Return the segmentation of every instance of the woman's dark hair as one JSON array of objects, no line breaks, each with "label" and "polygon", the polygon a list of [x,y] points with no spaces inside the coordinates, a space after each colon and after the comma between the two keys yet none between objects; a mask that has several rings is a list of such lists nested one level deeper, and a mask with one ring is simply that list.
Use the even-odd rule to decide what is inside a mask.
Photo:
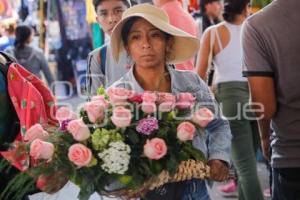
[{"label": "woman's dark hair", "polygon": [[[123,26],[121,33],[121,35],[124,46],[127,46],[128,42],[128,36],[131,29],[134,23],[139,19],[141,19],[141,17],[134,17],[130,18],[128,21],[127,20]],[[164,33],[165,37],[166,41],[167,40],[172,37],[171,35],[162,31],[160,31]]]},{"label": "woman's dark hair", "polygon": [[250,0],[224,0],[224,8],[223,17],[225,21],[229,22],[233,22],[236,16],[237,15],[241,14],[249,3],[250,3]]},{"label": "woman's dark hair", "polygon": [[203,15],[206,11],[206,10],[205,8],[207,4],[212,3],[218,1],[218,2],[222,0],[200,0],[200,10]]},{"label": "woman's dark hair", "polygon": [[24,25],[20,25],[19,27],[18,25],[15,31],[16,36],[14,46],[17,48],[23,48],[30,37],[32,33],[32,31],[31,27]]}]

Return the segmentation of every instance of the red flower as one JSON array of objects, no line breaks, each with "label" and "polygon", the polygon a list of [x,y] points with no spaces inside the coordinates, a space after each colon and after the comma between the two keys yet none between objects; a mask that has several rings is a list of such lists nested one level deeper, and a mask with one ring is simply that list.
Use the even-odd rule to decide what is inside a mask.
[{"label": "red flower", "polygon": [[130,102],[137,103],[142,103],[143,102],[142,95],[136,95],[128,99]]}]

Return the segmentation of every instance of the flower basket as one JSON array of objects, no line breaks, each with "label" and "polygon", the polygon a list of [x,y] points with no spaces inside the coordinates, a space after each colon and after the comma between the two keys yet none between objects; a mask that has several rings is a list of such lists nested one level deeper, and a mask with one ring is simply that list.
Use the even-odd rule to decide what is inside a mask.
[{"label": "flower basket", "polygon": [[[160,93],[146,92],[142,94],[137,94],[132,91],[120,88],[114,88],[105,93],[104,89],[100,90],[99,95],[94,97],[83,106],[79,116],[65,106],[57,110],[56,118],[60,123],[59,127],[49,128],[36,124],[27,130],[22,144],[24,153],[30,156],[30,164],[27,172],[36,179],[39,189],[52,193],[62,187],[55,187],[55,179],[57,178],[59,185],[69,180],[79,186],[80,190],[78,198],[83,200],[88,199],[91,194],[97,192],[101,195],[126,198],[143,196],[149,191],[168,183],[177,182],[193,179],[204,179],[209,178],[209,168],[206,164],[206,159],[204,153],[193,145],[192,141],[203,136],[203,130],[213,118],[213,114],[208,108],[195,106],[196,99],[191,93],[182,93],[176,96],[168,93]],[[59,171],[64,171],[62,178],[56,177],[50,178]]]},{"label": "flower basket", "polygon": [[150,190],[153,190],[167,183],[177,182],[189,180],[194,179],[208,179],[210,175],[210,169],[207,165],[200,161],[190,160],[186,160],[188,161],[182,161],[179,166],[177,171],[174,175],[170,175],[168,171],[163,171],[157,176],[153,177],[148,180],[139,188],[135,190],[129,189],[122,189],[111,191],[98,191],[100,195],[101,194],[106,196],[127,198],[129,199],[133,197],[140,197],[146,195],[144,194]]}]

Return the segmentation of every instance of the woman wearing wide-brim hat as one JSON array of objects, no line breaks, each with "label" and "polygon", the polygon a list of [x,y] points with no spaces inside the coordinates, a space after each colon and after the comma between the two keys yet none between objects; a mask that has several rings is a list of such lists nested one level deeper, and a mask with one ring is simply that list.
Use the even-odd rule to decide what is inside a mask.
[{"label": "woman wearing wide-brim hat", "polygon": [[[148,4],[141,4],[132,7],[123,13],[122,19],[116,26],[113,31],[111,39],[112,52],[115,59],[118,60],[119,54],[124,47],[125,49],[134,62],[134,64],[128,73],[124,75],[121,79],[114,83],[112,87],[124,87],[132,89],[137,92],[149,91],[170,92],[176,95],[181,92],[189,92],[195,95],[197,103],[205,104],[211,111],[215,113],[215,118],[206,126],[206,135],[198,135],[194,137],[193,142],[194,146],[204,152],[208,159],[208,164],[211,168],[211,180],[222,181],[228,177],[228,170],[231,140],[231,135],[228,122],[220,116],[218,105],[214,101],[206,84],[200,79],[198,75],[192,72],[175,70],[171,65],[190,59],[197,52],[199,45],[199,41],[189,34],[170,25],[167,14],[162,10]],[[205,185],[205,181],[193,179],[192,180],[169,184],[161,189],[150,192],[146,195],[146,199],[210,199]]]}]

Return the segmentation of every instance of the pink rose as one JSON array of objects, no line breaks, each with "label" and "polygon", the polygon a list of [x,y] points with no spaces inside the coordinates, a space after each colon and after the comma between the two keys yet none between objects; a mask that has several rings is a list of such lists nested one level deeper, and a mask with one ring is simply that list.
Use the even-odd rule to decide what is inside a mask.
[{"label": "pink rose", "polygon": [[112,104],[123,103],[127,101],[130,98],[134,96],[134,92],[131,90],[127,90],[129,89],[114,87],[116,88],[109,88],[107,92],[107,94],[109,97],[109,99]]},{"label": "pink rose", "polygon": [[149,114],[152,113],[156,112],[156,104],[153,102],[143,102],[141,105],[141,107],[142,111]]},{"label": "pink rose", "polygon": [[177,96],[177,100],[176,107],[180,109],[186,109],[192,107],[195,103],[196,98],[190,93],[179,93]]},{"label": "pink rose", "polygon": [[176,97],[173,95],[169,93],[159,93],[158,95],[159,111],[164,112],[170,112],[174,107],[176,101]]},{"label": "pink rose", "polygon": [[213,120],[214,116],[214,115],[208,108],[204,107],[205,108],[201,108],[195,112],[192,118],[192,121],[201,127],[204,128]]},{"label": "pink rose", "polygon": [[82,144],[76,143],[78,144],[74,144],[69,148],[68,155],[69,160],[73,162],[76,165],[81,167],[89,165],[92,159],[92,154],[91,150]]},{"label": "pink rose", "polygon": [[111,119],[115,126],[121,128],[129,126],[131,122],[132,116],[131,111],[121,106],[117,106],[119,107],[114,108],[112,117],[111,118]]},{"label": "pink rose", "polygon": [[68,180],[65,171],[55,171],[54,173],[48,174],[47,175],[43,174],[39,175],[36,182],[36,187],[45,192],[49,194],[51,194],[55,193],[61,189],[67,182]]},{"label": "pink rose", "polygon": [[104,96],[100,95],[96,95],[98,96],[93,96],[91,99],[92,102],[95,102],[93,101],[97,102],[105,108],[105,109],[108,108],[109,104],[107,100],[106,100]]},{"label": "pink rose", "polygon": [[145,92],[142,94],[142,98],[143,102],[150,102],[154,103],[157,99],[157,94],[153,92]]},{"label": "pink rose", "polygon": [[49,136],[48,132],[44,130],[42,126],[40,124],[36,124],[32,126],[26,131],[25,135],[24,140],[27,141],[31,142],[36,139],[46,140]]},{"label": "pink rose", "polygon": [[51,159],[54,152],[54,145],[52,143],[46,142],[43,141],[39,139],[35,139],[30,145],[30,156],[31,156],[35,159]]},{"label": "pink rose", "polygon": [[167,151],[167,147],[165,141],[162,139],[158,138],[154,138],[150,140],[147,140],[145,145],[144,146],[144,155],[150,159],[153,160],[158,160],[166,155]]},{"label": "pink rose", "polygon": [[66,120],[75,119],[77,118],[76,114],[67,107],[63,106],[65,107],[61,107],[56,111],[56,115],[55,116],[57,120],[61,123]]},{"label": "pink rose", "polygon": [[43,191],[43,189],[44,191],[46,187],[49,179],[49,177],[45,175],[40,175],[37,180],[36,183],[36,187]]},{"label": "pink rose", "polygon": [[196,129],[194,125],[192,123],[188,122],[182,122],[182,124],[181,122],[177,128],[177,138],[181,141],[193,140],[195,133]]},{"label": "pink rose", "polygon": [[90,131],[88,127],[86,125],[82,120],[83,119],[76,119],[78,120],[73,120],[69,122],[67,126],[67,130],[72,134],[73,138],[77,141],[83,141],[89,138],[90,136]]},{"label": "pink rose", "polygon": [[104,111],[105,107],[104,106],[106,105],[101,105],[101,102],[97,100],[98,101],[93,101],[89,102],[84,105],[84,109],[86,110],[89,120],[90,121],[93,123],[99,122],[103,120],[104,116]]}]

